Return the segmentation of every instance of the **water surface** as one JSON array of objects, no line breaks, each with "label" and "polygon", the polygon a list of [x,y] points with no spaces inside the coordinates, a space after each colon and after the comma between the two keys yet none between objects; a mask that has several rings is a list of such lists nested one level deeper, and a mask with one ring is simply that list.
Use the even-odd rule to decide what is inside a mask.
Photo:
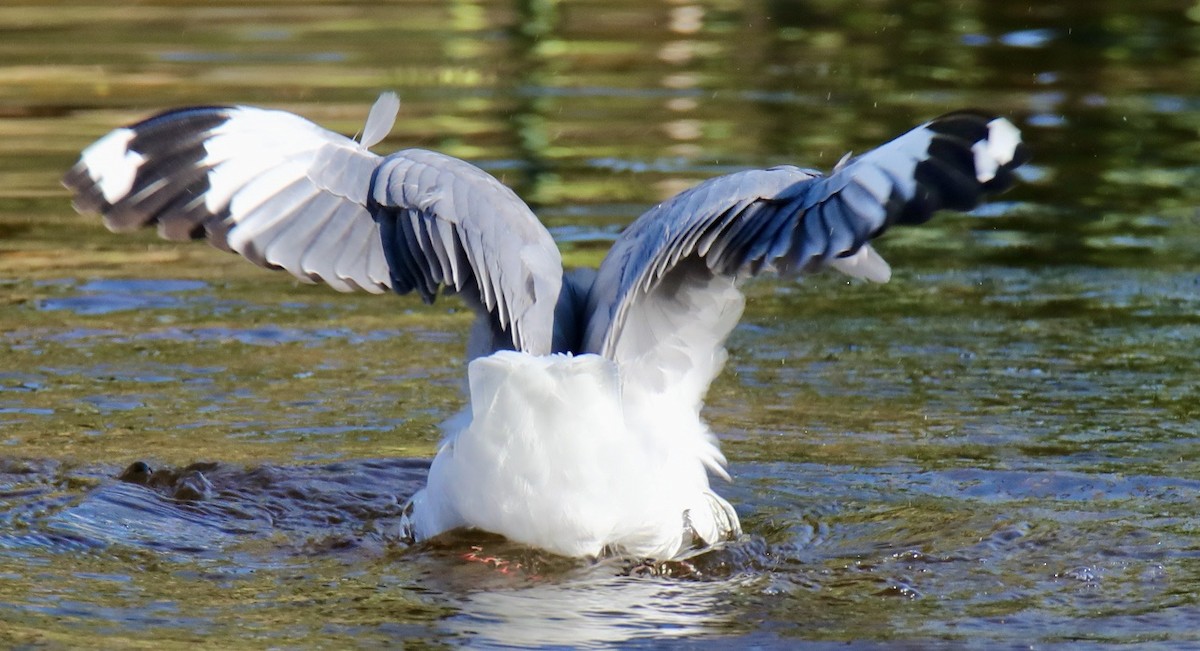
[{"label": "water surface", "polygon": [[[1200,644],[1200,436],[1196,355],[1200,338],[1200,9],[1183,1],[1014,3],[956,2],[451,2],[8,4],[0,8],[0,639],[7,646],[156,648],[370,646],[429,643],[478,647],[583,645],[844,648],[966,648]],[[973,105],[1010,115],[1035,150],[1020,187],[981,209],[890,232],[878,247],[897,271],[891,284],[871,287],[831,276],[749,284],[749,307],[705,412],[731,460],[735,483],[719,490],[737,506],[748,536],[725,550],[653,571],[621,561],[579,565],[479,535],[410,548],[396,538],[400,507],[423,482],[441,421],[462,406],[462,345],[470,316],[458,302],[339,294],[271,274],[218,251],[157,241],[152,233],[117,236],[73,212],[58,179],[88,143],[114,127],[179,104],[248,103],[292,110],[342,133],[355,134],[377,92],[392,89],[404,100],[398,125],[379,152],[420,145],[472,160],[514,187],[549,225],[569,264],[596,264],[622,227],[654,203],[717,173],[784,163],[829,168],[847,151],[863,151],[933,115]]]}]

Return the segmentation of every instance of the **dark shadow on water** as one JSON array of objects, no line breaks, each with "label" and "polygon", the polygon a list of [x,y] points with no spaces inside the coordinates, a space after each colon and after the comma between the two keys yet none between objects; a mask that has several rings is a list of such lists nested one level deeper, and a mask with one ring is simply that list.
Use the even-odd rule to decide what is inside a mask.
[{"label": "dark shadow on water", "polygon": [[212,556],[253,539],[272,539],[284,555],[363,546],[382,552],[396,536],[400,511],[406,497],[423,484],[428,461],[400,459],[310,466],[262,466],[246,468],[212,462],[196,463],[183,468],[153,468],[145,462],[136,462],[121,472],[100,468],[73,469],[51,461],[6,461],[0,469],[0,500],[7,502],[20,495],[22,503],[9,502],[3,517],[10,526],[0,537],[8,547],[55,548],[61,539],[66,550],[83,546],[99,549],[110,546],[143,547],[173,554]]},{"label": "dark shadow on water", "polygon": [[228,543],[236,543],[239,536],[269,537],[284,534],[284,548],[306,554],[361,546],[378,552],[398,541],[400,513],[407,498],[423,485],[428,469],[428,460],[397,459],[349,462],[314,466],[262,466],[246,468],[211,462],[196,463],[182,468],[154,468],[143,462],[134,463],[117,476],[121,483],[108,486],[110,490],[131,491],[129,484],[140,487],[144,501],[174,512],[195,515],[228,536]]},{"label": "dark shadow on water", "polygon": [[[105,467],[73,468],[51,461],[0,461],[0,548],[68,568],[89,557],[116,563],[105,575],[129,578],[149,564],[165,583],[174,575],[196,575],[234,584],[252,575],[286,583],[298,571],[315,587],[322,582],[302,567],[332,564],[343,577],[371,574],[375,598],[415,599],[433,608],[453,604],[453,610],[433,623],[436,633],[502,645],[549,646],[683,639],[736,627],[725,603],[732,589],[755,582],[763,541],[736,543],[681,563],[649,564],[622,557],[589,562],[555,556],[479,532],[454,532],[413,546],[400,539],[400,516],[407,497],[424,484],[428,460],[397,459],[357,461],[322,465],[241,467],[214,462],[158,468],[139,461],[122,470]],[[140,605],[127,611],[110,604],[79,605],[79,617],[105,617],[135,627],[148,620]],[[75,588],[86,593],[90,579]],[[27,612],[32,605],[11,606]],[[173,624],[190,627],[183,618]]]}]

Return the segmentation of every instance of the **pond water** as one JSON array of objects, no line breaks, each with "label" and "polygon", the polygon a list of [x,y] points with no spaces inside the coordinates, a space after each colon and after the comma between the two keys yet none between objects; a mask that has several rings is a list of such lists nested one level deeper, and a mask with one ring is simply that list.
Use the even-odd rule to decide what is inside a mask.
[{"label": "pond water", "polygon": [[[74,3],[12,0],[0,9],[0,647],[383,647],[390,645],[848,648],[963,648],[1200,644],[1200,5],[1190,1],[1090,2],[577,1]],[[404,100],[398,126],[377,151],[423,145],[474,161],[515,188],[549,225],[569,264],[595,265],[620,229],[653,203],[717,173],[787,163],[826,168],[943,111],[974,105],[1010,115],[1035,151],[1018,188],[971,214],[944,214],[921,228],[892,230],[878,246],[897,271],[890,285],[870,287],[830,275],[750,284],[748,313],[730,341],[731,362],[709,396],[706,416],[723,439],[735,483],[718,489],[736,505],[748,535],[728,548],[655,575],[616,561],[586,566],[474,535],[410,549],[397,540],[398,509],[422,483],[443,420],[462,406],[462,348],[470,317],[457,301],[348,295],[298,284],[203,246],[160,243],[151,232],[119,237],[73,212],[58,179],[85,145],[111,129],[172,105],[243,103],[290,109],[342,133],[355,134],[378,91],[392,89]]]}]

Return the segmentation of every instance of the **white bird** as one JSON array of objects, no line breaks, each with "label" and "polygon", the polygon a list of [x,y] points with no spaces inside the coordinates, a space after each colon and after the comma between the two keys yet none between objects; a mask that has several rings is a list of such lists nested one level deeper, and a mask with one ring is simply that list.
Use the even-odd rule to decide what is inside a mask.
[{"label": "white bird", "polygon": [[80,212],[98,212],[112,231],[127,231],[154,224],[167,240],[204,239],[266,268],[283,268],[300,280],[324,282],[341,291],[417,293],[428,303],[441,291],[459,294],[478,314],[468,342],[469,408],[449,422],[424,488],[411,498],[407,524],[417,540],[459,528],[476,528],[569,557],[621,554],[660,560],[679,558],[740,535],[735,509],[709,487],[710,474],[727,480],[726,460],[700,415],[704,394],[725,361],[724,341],[740,319],[744,303],[739,284],[762,271],[796,274],[828,268],[876,282],[888,281],[891,269],[867,242],[894,224],[920,224],[941,208],[965,210],[1013,183],[1013,170],[1028,158],[1018,130],[1005,118],[964,110],[939,117],[861,156],[842,161],[830,175],[789,166],[741,172],[708,180],[654,207],[623,232],[598,270],[564,271],[555,242],[524,202],[495,178],[465,161],[415,148],[382,157],[368,151],[389,133],[400,103],[390,92],[375,102],[359,143],[286,112],[239,106],[180,108],[111,132],[86,149],[64,179]]}]

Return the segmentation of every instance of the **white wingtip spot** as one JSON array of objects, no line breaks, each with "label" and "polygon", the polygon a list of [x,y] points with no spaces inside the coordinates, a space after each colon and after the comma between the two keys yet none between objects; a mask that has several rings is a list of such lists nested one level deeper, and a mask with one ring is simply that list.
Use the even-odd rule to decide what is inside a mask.
[{"label": "white wingtip spot", "polygon": [[369,113],[360,142],[363,147],[368,148],[382,141],[392,129],[400,106],[400,101],[397,94],[393,92],[386,92],[381,94],[372,107]]},{"label": "white wingtip spot", "polygon": [[131,191],[139,168],[145,159],[142,155],[127,148],[136,135],[131,129],[123,128],[112,131],[82,151],[81,157],[90,177],[96,182],[106,202],[113,204],[120,200]]},{"label": "white wingtip spot", "polygon": [[885,283],[890,280],[891,272],[890,265],[869,245],[865,244],[855,253],[847,257],[830,259],[829,266],[842,273],[852,277],[859,278],[878,283]]},{"label": "white wingtip spot", "polygon": [[977,179],[980,183],[985,183],[993,179],[999,167],[1012,161],[1017,147],[1021,141],[1020,131],[1010,122],[1003,118],[997,118],[988,123],[988,135],[986,139],[978,141],[972,145],[972,149]]}]

